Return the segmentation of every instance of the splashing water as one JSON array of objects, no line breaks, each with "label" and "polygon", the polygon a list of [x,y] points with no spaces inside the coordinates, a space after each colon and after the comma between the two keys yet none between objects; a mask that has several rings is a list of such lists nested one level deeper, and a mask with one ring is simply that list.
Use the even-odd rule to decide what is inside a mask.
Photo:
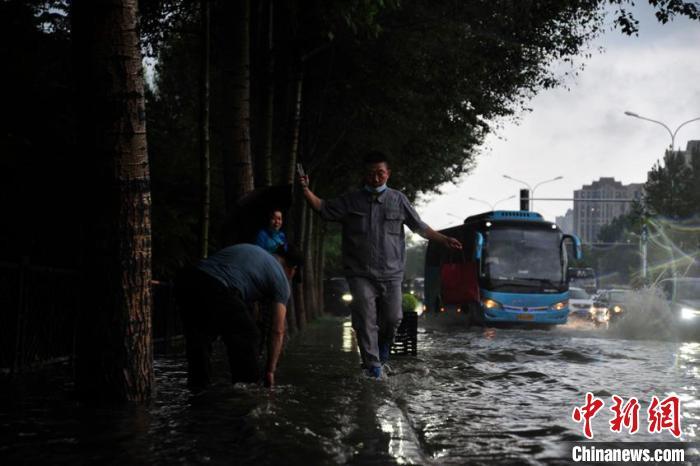
[{"label": "splashing water", "polygon": [[609,331],[612,336],[619,338],[641,340],[645,339],[662,340],[676,339],[676,335],[670,318],[672,314],[668,304],[660,290],[653,286],[630,292],[625,304],[625,316],[610,325]]}]

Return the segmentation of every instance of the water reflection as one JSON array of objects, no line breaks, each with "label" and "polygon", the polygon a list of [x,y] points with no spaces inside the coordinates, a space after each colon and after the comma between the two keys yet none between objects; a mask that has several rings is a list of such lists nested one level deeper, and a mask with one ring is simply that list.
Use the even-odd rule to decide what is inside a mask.
[{"label": "water reflection", "polygon": [[[464,320],[441,315],[439,319],[420,318],[418,357],[392,357],[392,373],[387,381],[370,380],[361,375],[354,335],[349,321],[328,319],[313,324],[285,350],[278,376],[279,387],[272,393],[257,385],[229,385],[224,352],[216,352],[215,364],[218,377],[212,389],[195,396],[186,390],[185,362],[181,357],[157,359],[158,396],[150,406],[125,409],[94,409],[75,403],[59,389],[35,393],[24,386],[0,407],[0,434],[5,441],[0,449],[3,464],[26,463],[67,464],[71,463],[216,464],[466,464],[491,464],[495,462],[556,464],[566,462],[566,451],[559,451],[564,442],[583,439],[581,426],[571,420],[571,410],[582,403],[587,390],[606,400],[606,412],[594,418],[595,441],[675,441],[669,433],[649,434],[643,419],[635,436],[610,432],[608,422],[611,395],[639,398],[643,415],[651,396],[665,397],[676,392],[682,401],[682,440],[695,440],[700,424],[700,402],[697,391],[700,344],[621,337],[619,333],[580,326],[561,327],[550,331],[509,329],[464,329]],[[66,380],[58,379],[45,386],[62,387]],[[38,392],[42,383],[30,385]],[[635,329],[643,324],[631,320]]]},{"label": "water reflection", "polygon": [[426,460],[422,454],[419,442],[404,413],[390,400],[386,400],[385,403],[379,406],[377,412],[377,417],[382,431],[389,435],[388,452],[398,464],[425,464]]},{"label": "water reflection", "polygon": [[349,320],[342,323],[342,350],[345,352],[354,352],[358,351],[358,349],[355,337],[354,331],[352,328],[352,324]]}]

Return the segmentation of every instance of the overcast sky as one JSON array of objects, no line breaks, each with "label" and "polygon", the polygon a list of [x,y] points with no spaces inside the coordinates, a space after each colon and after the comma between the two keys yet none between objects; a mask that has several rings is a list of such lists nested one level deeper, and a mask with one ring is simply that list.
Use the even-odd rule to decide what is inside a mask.
[{"label": "overcast sky", "polygon": [[[647,172],[670,144],[670,134],[661,126],[623,115],[625,109],[665,123],[673,130],[684,121],[700,116],[700,23],[677,19],[666,25],[658,25],[649,6],[642,6],[634,11],[642,27],[638,37],[628,37],[616,30],[609,31],[595,43],[606,48],[602,54],[595,52],[577,78],[568,82],[569,90],[561,88],[543,92],[531,101],[532,112],[524,113],[519,124],[506,123],[497,135],[488,138],[474,170],[456,183],[443,186],[441,195],[422,196],[416,206],[423,219],[437,229],[461,223],[458,219],[490,209],[487,205],[469,200],[469,196],[493,203],[516,193],[524,186],[502,177],[507,174],[533,185],[561,175],[564,179],[539,186],[534,197],[573,197],[573,191],[601,177],[612,177],[626,184],[644,182]],[[565,212],[573,203],[557,201],[536,201],[534,206],[548,221]],[[683,126],[676,138],[676,146],[684,149],[688,140],[700,138],[700,121]],[[518,209],[517,198],[497,204],[499,209]]]}]

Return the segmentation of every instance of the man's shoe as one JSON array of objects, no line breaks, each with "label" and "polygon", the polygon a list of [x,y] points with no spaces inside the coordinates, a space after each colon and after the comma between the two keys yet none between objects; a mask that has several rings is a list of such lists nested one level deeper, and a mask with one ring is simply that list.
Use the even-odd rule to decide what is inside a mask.
[{"label": "man's shoe", "polygon": [[371,378],[380,379],[382,375],[382,368],[379,366],[373,366],[367,370],[367,375]]}]

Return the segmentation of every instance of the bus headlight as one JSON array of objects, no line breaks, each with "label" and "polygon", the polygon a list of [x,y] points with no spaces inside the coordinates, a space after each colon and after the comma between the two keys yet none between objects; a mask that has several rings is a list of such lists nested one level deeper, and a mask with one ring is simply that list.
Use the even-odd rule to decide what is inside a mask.
[{"label": "bus headlight", "polygon": [[700,315],[700,311],[690,308],[686,307],[682,307],[684,308],[681,308],[681,318],[685,320],[689,320],[699,316]]},{"label": "bus headlight", "polygon": [[491,310],[494,309],[501,309],[502,305],[498,302],[489,298],[488,298],[482,301],[483,308]]},{"label": "bus headlight", "polygon": [[615,313],[619,313],[623,311],[623,308],[621,306],[617,305],[615,305],[614,307],[613,305],[613,310]]},{"label": "bus headlight", "polygon": [[351,294],[349,293],[344,293],[341,297],[342,301],[343,301],[347,303],[351,302],[353,298]]},{"label": "bus headlight", "polygon": [[569,301],[567,300],[563,300],[552,305],[551,308],[553,310],[560,311],[564,309],[569,306]]}]

